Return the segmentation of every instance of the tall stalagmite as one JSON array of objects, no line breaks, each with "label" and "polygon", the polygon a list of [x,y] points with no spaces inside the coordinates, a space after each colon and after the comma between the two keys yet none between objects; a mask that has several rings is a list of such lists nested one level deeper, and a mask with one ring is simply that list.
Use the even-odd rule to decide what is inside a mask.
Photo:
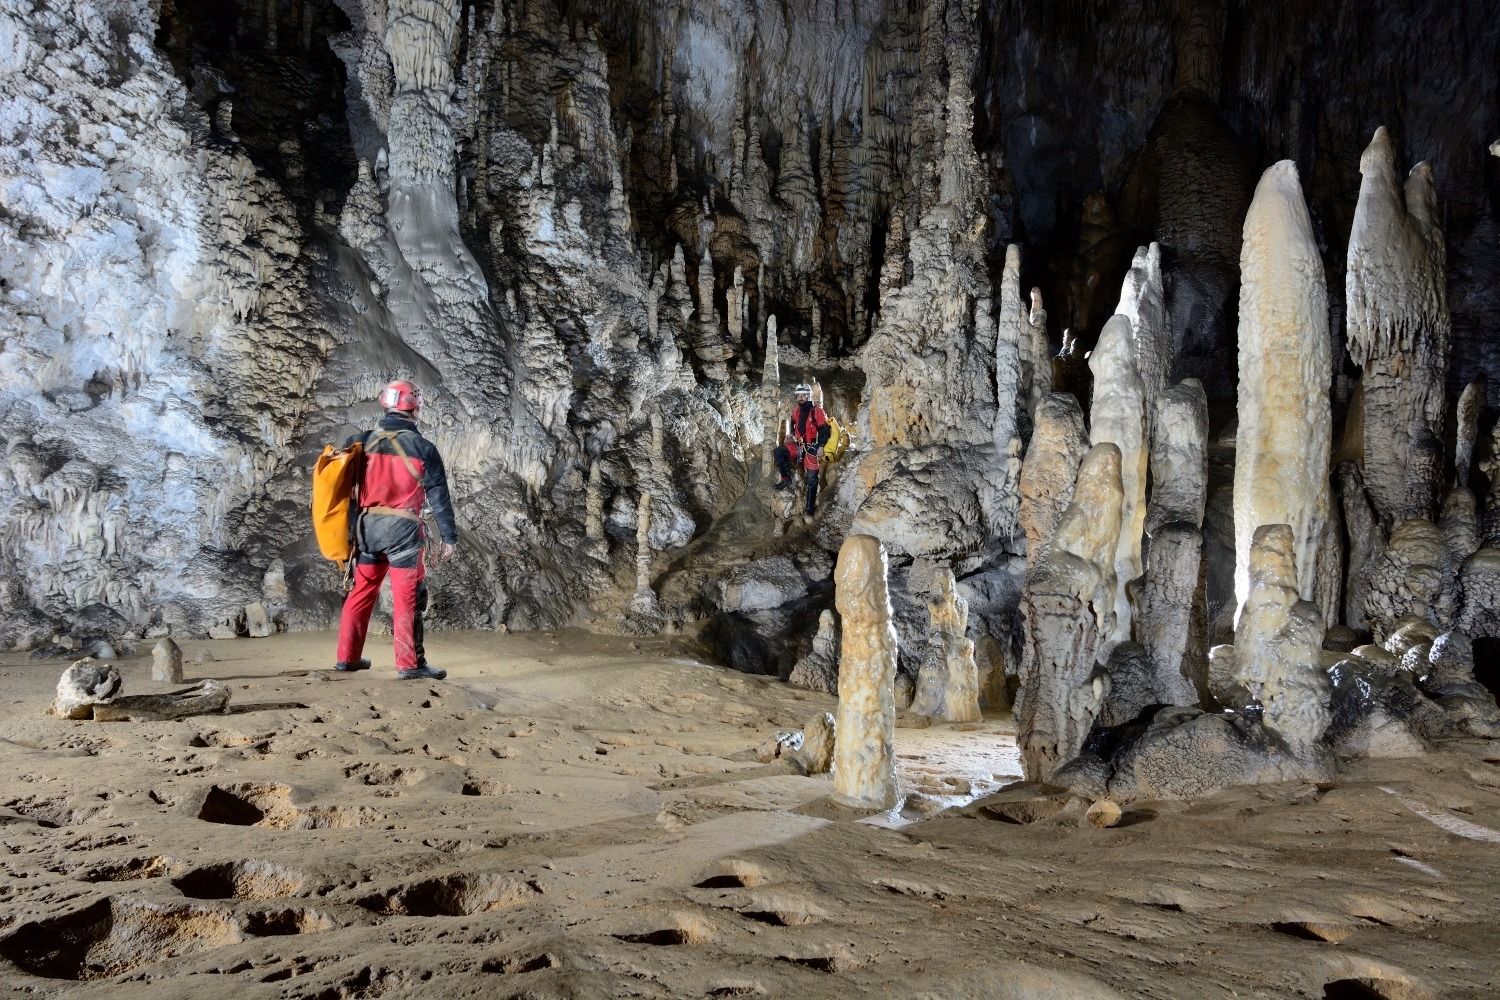
[{"label": "tall stalagmite", "polygon": [[1203,670],[1206,664],[1204,607],[1200,590],[1202,534],[1207,495],[1208,402],[1202,384],[1196,379],[1186,379],[1157,396],[1151,446],[1152,493],[1145,520],[1149,543],[1144,585],[1138,599],[1142,610],[1134,633],[1149,657],[1156,697],[1165,704],[1196,705],[1207,682]]},{"label": "tall stalagmite", "polygon": [[1119,313],[1108,321],[1088,362],[1094,378],[1094,394],[1090,417],[1091,444],[1112,443],[1120,449],[1124,502],[1115,558],[1116,593],[1114,623],[1108,637],[1112,644],[1130,639],[1132,614],[1126,587],[1142,573],[1142,537],[1146,514],[1146,492],[1149,452],[1147,433],[1147,390],[1138,365],[1133,322]]},{"label": "tall stalagmite", "polygon": [[1104,695],[1101,682],[1091,679],[1101,646],[1113,625],[1116,592],[1114,570],[1124,500],[1120,470],[1120,449],[1112,443],[1095,444],[1080,464],[1072,502],[1061,519],[1046,552],[1028,571],[1021,601],[1025,631],[1016,714],[1018,738],[1026,777],[1041,781],[1080,750]]},{"label": "tall stalagmite", "polygon": [[1446,290],[1446,253],[1431,167],[1425,162],[1414,166],[1403,187],[1397,182],[1395,145],[1385,127],[1380,127],[1360,161],[1362,181],[1349,244],[1346,285],[1348,346],[1352,359],[1363,368],[1364,482],[1383,524],[1433,515],[1442,485],[1445,387],[1451,327]]},{"label": "tall stalagmite", "polygon": [[1331,421],[1329,398],[1331,365],[1326,284],[1321,256],[1293,161],[1282,161],[1264,171],[1245,221],[1241,263],[1238,416],[1234,481],[1235,565],[1235,600],[1240,607],[1250,592],[1250,549],[1257,528],[1266,524],[1288,524],[1292,530],[1298,592],[1305,601],[1314,598],[1318,548],[1328,516]]},{"label": "tall stalagmite", "polygon": [[834,798],[856,808],[890,809],[898,803],[893,747],[896,710],[894,688],[897,646],[887,582],[887,559],[884,547],[874,536],[850,535],[841,546],[835,570],[835,599],[842,622],[838,684],[839,699],[834,752]]}]

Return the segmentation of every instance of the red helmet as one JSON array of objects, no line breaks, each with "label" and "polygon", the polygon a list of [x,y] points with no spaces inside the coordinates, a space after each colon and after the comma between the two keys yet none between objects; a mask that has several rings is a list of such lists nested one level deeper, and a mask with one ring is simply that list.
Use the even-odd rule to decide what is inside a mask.
[{"label": "red helmet", "polygon": [[379,402],[383,409],[390,411],[397,411],[415,415],[422,407],[422,393],[413,383],[403,380],[397,380],[388,384],[380,393]]}]

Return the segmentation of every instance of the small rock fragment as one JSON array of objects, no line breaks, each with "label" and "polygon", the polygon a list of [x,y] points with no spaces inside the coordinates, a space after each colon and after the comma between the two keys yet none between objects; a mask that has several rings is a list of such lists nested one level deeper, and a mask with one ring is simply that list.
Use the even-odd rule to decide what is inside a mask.
[{"label": "small rock fragment", "polygon": [[1121,807],[1115,802],[1109,799],[1099,799],[1091,804],[1085,814],[1087,821],[1096,828],[1107,828],[1114,827],[1120,820],[1122,813]]}]

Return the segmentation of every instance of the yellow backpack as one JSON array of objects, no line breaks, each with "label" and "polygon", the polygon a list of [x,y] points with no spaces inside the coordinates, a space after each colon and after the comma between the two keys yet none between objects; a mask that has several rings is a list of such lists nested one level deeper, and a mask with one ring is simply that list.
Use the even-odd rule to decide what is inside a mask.
[{"label": "yellow backpack", "polygon": [[317,459],[313,472],[312,519],[320,550],[325,558],[340,563],[348,562],[356,554],[353,533],[354,521],[351,502],[363,465],[363,446],[357,441],[347,448],[339,449],[327,444]]},{"label": "yellow backpack", "polygon": [[831,416],[828,416],[829,437],[823,449],[822,458],[825,463],[837,462],[848,449],[850,442],[850,437],[847,429]]}]

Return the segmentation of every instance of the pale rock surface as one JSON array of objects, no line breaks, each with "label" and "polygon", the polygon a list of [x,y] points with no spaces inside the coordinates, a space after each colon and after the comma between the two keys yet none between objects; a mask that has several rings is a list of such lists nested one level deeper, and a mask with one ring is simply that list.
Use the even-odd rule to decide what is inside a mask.
[{"label": "pale rock surface", "polygon": [[813,775],[826,773],[832,768],[835,743],[835,720],[832,713],[822,712],[812,718],[804,725],[802,745],[789,756],[804,774]]},{"label": "pale rock surface", "polygon": [[1236,604],[1243,605],[1251,588],[1251,545],[1259,526],[1284,523],[1292,528],[1297,593],[1305,600],[1314,599],[1318,549],[1328,515],[1328,477],[1331,431],[1329,400],[1331,366],[1327,292],[1321,255],[1293,162],[1284,160],[1264,171],[1245,221],[1241,265],[1238,419],[1234,471],[1235,585]]},{"label": "pale rock surface", "polygon": [[838,689],[839,695],[833,764],[835,800],[850,807],[886,810],[898,803],[893,744],[896,712],[894,686],[898,643],[891,621],[891,606],[887,586],[887,555],[879,540],[867,535],[851,535],[840,549],[835,571],[836,605],[842,624]]},{"label": "pale rock surface", "polygon": [[1081,463],[1072,499],[1044,555],[1028,570],[1021,605],[1025,626],[1016,714],[1018,736],[1025,773],[1031,780],[1045,780],[1057,766],[1076,755],[1092,725],[1103,695],[1103,684],[1091,680],[1102,639],[1111,632],[1115,603],[1114,565],[1124,499],[1120,473],[1120,449],[1108,443],[1092,447]]},{"label": "pale rock surface", "polygon": [[1141,377],[1145,400],[1144,409],[1148,423],[1152,420],[1157,396],[1166,388],[1173,361],[1173,333],[1167,313],[1160,244],[1152,243],[1137,249],[1123,282],[1120,300],[1116,313],[1130,318],[1137,374]]},{"label": "pale rock surface", "polygon": [[253,602],[245,607],[245,625],[248,636],[252,638],[264,638],[274,634],[275,629],[265,605],[260,602]]},{"label": "pale rock surface", "polygon": [[1365,484],[1383,524],[1433,515],[1441,483],[1445,386],[1451,331],[1446,291],[1446,254],[1431,165],[1419,162],[1402,185],[1397,177],[1395,145],[1385,127],[1379,127],[1360,161],[1362,180],[1349,243],[1346,282],[1347,341],[1351,357],[1362,369]]},{"label": "pale rock surface", "polygon": [[1206,689],[1207,642],[1202,572],[1202,532],[1207,500],[1208,403],[1200,381],[1191,378],[1165,389],[1156,399],[1156,417],[1152,424],[1151,465],[1152,490],[1144,526],[1149,537],[1145,576],[1136,595],[1140,608],[1133,631],[1151,659],[1160,704],[1197,705]]},{"label": "pale rock surface", "polygon": [[1455,622],[1456,628],[1473,637],[1500,638],[1500,549],[1487,547],[1481,549],[1463,563],[1459,575],[1460,601]]},{"label": "pale rock surface", "polygon": [[1500,739],[1500,709],[1493,694],[1474,679],[1474,652],[1472,642],[1468,635],[1456,631],[1444,633],[1433,640],[1427,658],[1426,668],[1416,681],[1422,690],[1442,707],[1452,722],[1469,735],[1491,739]]}]

